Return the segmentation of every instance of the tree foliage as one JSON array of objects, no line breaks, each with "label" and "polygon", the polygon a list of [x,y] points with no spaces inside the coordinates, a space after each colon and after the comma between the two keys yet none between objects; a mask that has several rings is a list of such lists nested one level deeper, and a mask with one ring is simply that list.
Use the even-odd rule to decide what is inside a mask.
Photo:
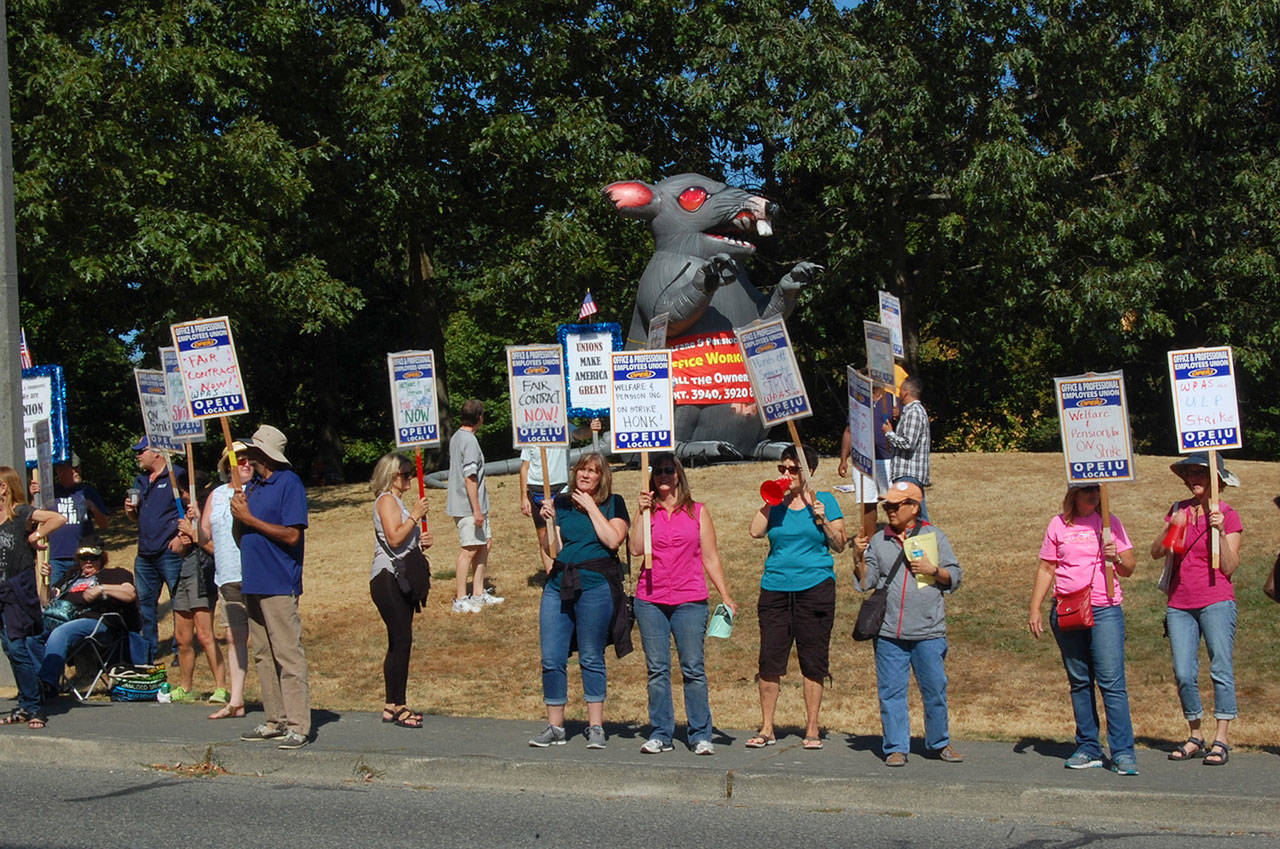
[{"label": "tree foliage", "polygon": [[651,241],[641,225],[621,219],[599,195],[606,182],[693,170],[760,189],[783,204],[787,215],[750,267],[765,288],[799,259],[823,263],[828,273],[804,295],[791,325],[819,415],[805,433],[831,439],[843,420],[843,366],[862,360],[860,321],[873,317],[879,287],[903,298],[910,369],[922,374],[942,446],[1056,448],[1051,376],[1124,368],[1140,446],[1171,450],[1165,351],[1208,343],[1235,346],[1249,449],[1265,456],[1280,445],[1280,390],[1269,380],[1276,348],[1280,182],[1276,88],[1277,6],[1260,0],[1215,4],[1145,0],[1015,2],[727,0],[370,3],[303,0],[10,0],[9,20],[19,251],[24,320],[39,359],[67,367],[76,444],[104,463],[137,429],[129,367],[153,360],[172,320],[230,314],[249,377],[254,418],[284,425],[297,460],[336,471],[387,448],[385,351],[432,347],[443,360],[442,397],[455,404],[472,395],[490,402],[489,450],[507,445],[502,346],[551,339],[590,287],[606,319],[626,322]]}]

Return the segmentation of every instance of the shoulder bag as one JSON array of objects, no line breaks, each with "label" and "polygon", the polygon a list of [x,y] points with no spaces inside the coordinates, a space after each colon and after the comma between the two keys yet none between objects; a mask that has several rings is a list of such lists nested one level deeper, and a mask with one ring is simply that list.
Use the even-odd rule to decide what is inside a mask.
[{"label": "shoulder bag", "polygon": [[882,626],[886,614],[888,589],[900,569],[906,562],[905,549],[900,553],[883,586],[879,587],[867,598],[863,601],[858,613],[852,635],[853,641],[865,641],[877,636]]},{"label": "shoulder bag", "polygon": [[404,555],[396,556],[382,536],[375,532],[375,537],[392,562],[398,586],[408,602],[413,605],[415,613],[421,611],[428,597],[430,588],[430,562],[419,545],[412,545]]}]

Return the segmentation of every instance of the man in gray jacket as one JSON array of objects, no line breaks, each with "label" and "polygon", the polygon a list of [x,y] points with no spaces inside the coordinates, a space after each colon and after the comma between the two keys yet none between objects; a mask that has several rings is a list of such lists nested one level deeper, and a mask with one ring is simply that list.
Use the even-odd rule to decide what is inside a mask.
[{"label": "man in gray jacket", "polygon": [[961,569],[944,532],[920,518],[923,491],[910,480],[892,483],[883,503],[889,522],[883,531],[856,540],[859,547],[865,549],[866,574],[864,587],[888,586],[885,620],[874,642],[878,692],[883,734],[882,749],[887,767],[905,766],[911,744],[907,696],[910,672],[914,670],[924,707],[926,749],[929,756],[953,764],[964,758],[950,746],[944,662],[947,652],[944,596],[956,590],[961,582]]}]

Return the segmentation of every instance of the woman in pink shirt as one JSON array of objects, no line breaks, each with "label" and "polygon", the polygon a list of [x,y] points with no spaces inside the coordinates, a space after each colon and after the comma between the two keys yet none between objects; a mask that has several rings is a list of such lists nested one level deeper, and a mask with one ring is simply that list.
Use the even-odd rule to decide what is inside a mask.
[{"label": "woman in pink shirt", "polygon": [[1138,775],[1124,663],[1125,621],[1121,606],[1122,594],[1119,579],[1114,579],[1112,595],[1107,595],[1105,569],[1113,567],[1116,575],[1129,577],[1136,566],[1131,544],[1119,519],[1110,515],[1111,538],[1105,541],[1099,509],[1100,487],[1096,484],[1071,484],[1064,498],[1062,512],[1051,520],[1042,543],[1039,566],[1030,603],[1029,629],[1037,639],[1044,631],[1041,607],[1052,583],[1056,596],[1065,596],[1089,586],[1094,619],[1093,628],[1064,631],[1059,625],[1055,604],[1050,614],[1050,626],[1057,641],[1068,677],[1076,729],[1076,750],[1063,764],[1070,769],[1100,768],[1103,764],[1094,686],[1101,692],[1106,719],[1112,771],[1122,775]]},{"label": "woman in pink shirt", "polygon": [[737,606],[728,593],[719,555],[713,521],[704,504],[692,500],[684,468],[671,452],[654,454],[648,491],[640,492],[637,516],[628,536],[631,555],[644,556],[643,511],[647,510],[652,544],[652,568],[642,570],[636,587],[635,616],[640,628],[648,675],[648,697],[651,737],[640,749],[649,754],[672,751],[675,724],[672,696],[670,643],[674,635],[682,674],[689,741],[697,755],[714,755],[711,718],[703,656],[703,641],[708,618],[708,594],[705,576],[711,580],[723,602],[736,614]]},{"label": "woman in pink shirt", "polygon": [[[1190,454],[1170,466],[1190,491],[1191,497],[1174,504],[1166,515],[1168,526],[1151,545],[1152,559],[1166,559],[1168,601],[1166,611],[1166,626],[1180,702],[1190,730],[1188,740],[1168,754],[1169,760],[1189,760],[1201,756],[1205,765],[1225,765],[1229,758],[1228,725],[1237,715],[1232,652],[1238,614],[1231,577],[1238,565],[1242,524],[1236,511],[1220,500],[1216,510],[1210,509],[1210,471],[1207,451]],[[1201,728],[1204,713],[1198,687],[1198,650],[1202,635],[1208,652],[1214,695],[1215,736],[1207,751]],[[1217,455],[1217,472],[1220,485],[1239,486],[1239,482]],[[1212,563],[1211,537],[1216,533],[1220,541],[1217,569]]]}]

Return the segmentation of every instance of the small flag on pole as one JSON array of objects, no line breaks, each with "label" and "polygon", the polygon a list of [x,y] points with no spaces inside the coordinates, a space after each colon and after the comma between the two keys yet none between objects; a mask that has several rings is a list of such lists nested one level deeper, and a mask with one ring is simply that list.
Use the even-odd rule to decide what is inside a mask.
[{"label": "small flag on pole", "polygon": [[22,368],[33,368],[33,363],[30,351],[28,347],[25,335],[25,329],[20,329],[20,350],[19,350],[21,365]]},{"label": "small flag on pole", "polygon": [[579,316],[579,320],[583,319],[598,312],[598,309],[588,289],[581,306]]}]

